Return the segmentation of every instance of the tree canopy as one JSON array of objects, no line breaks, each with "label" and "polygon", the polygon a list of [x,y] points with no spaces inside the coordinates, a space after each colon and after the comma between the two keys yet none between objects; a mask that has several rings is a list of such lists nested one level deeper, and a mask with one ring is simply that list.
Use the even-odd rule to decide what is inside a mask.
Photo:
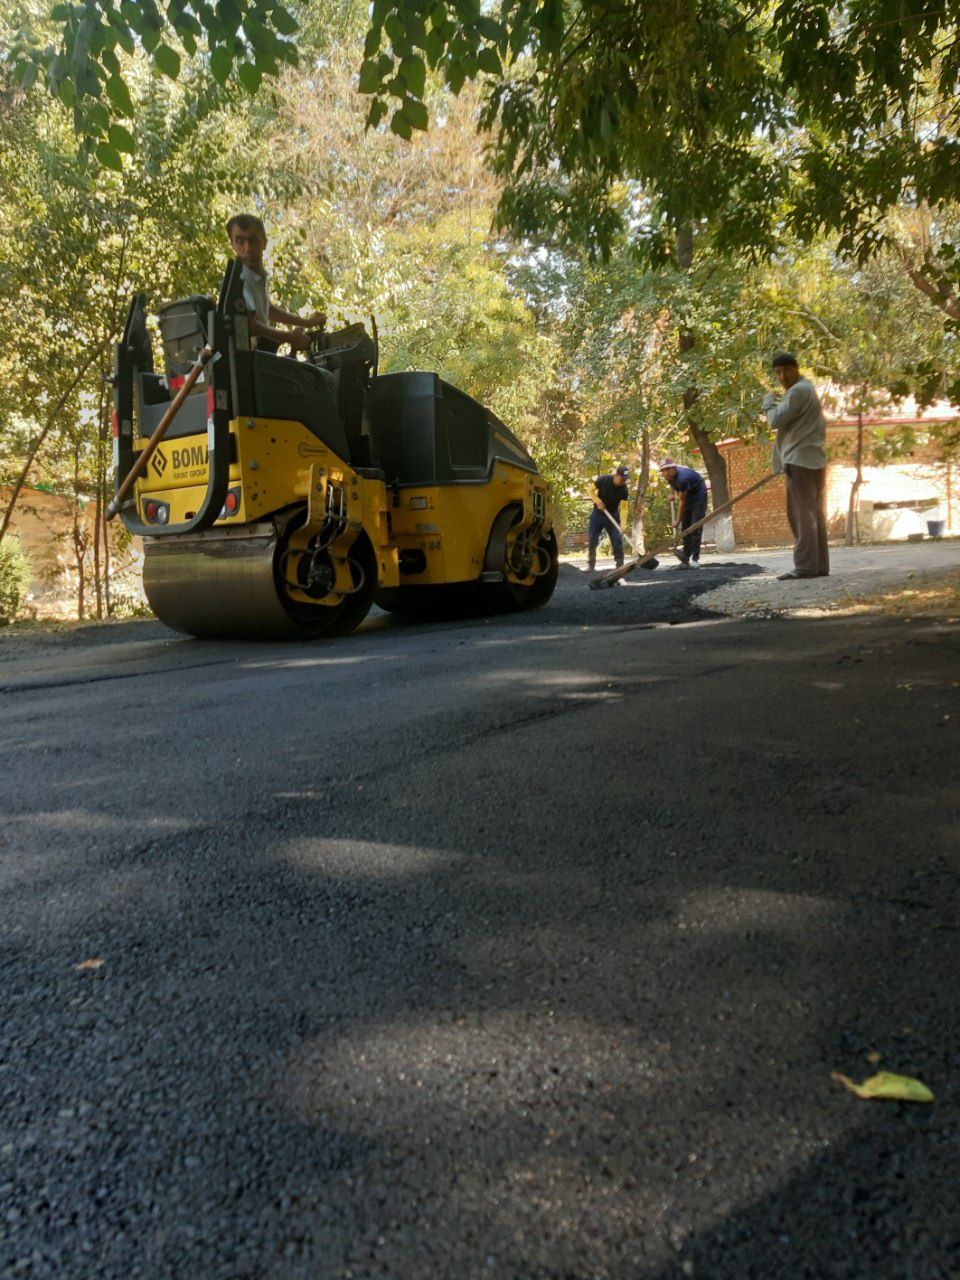
[{"label": "tree canopy", "polygon": [[[843,251],[865,254],[885,239],[884,214],[903,200],[939,205],[960,198],[960,140],[957,129],[960,40],[958,0],[792,0],[761,7],[748,0],[647,0],[641,5],[587,0],[371,0],[358,87],[371,97],[368,119],[407,139],[428,125],[435,76],[456,94],[472,79],[484,83],[483,125],[492,130],[491,157],[505,181],[499,214],[502,223],[521,233],[561,237],[606,252],[623,231],[653,254],[670,251],[672,228],[708,222],[715,246],[772,253],[786,237],[836,233]],[[69,0],[53,5],[46,31],[24,29],[10,47],[22,84],[40,77],[74,111],[77,130],[95,141],[102,162],[114,165],[131,140],[125,124],[132,110],[125,59],[141,46],[159,72],[176,79],[187,64],[220,86],[233,77],[250,92],[298,58],[298,17],[317,12],[311,3],[273,0]],[[625,182],[644,194],[634,207],[619,198]],[[345,6],[330,0],[322,7],[333,20]]]},{"label": "tree canopy", "polygon": [[[904,198],[940,203],[960,196],[960,144],[956,135],[960,5],[919,0],[905,7],[896,0],[795,0],[765,7],[743,0],[646,0],[643,5],[610,5],[604,0],[503,0],[494,13],[472,0],[374,0],[360,88],[373,95],[370,120],[376,122],[396,102],[403,125],[415,129],[422,120],[422,70],[435,67],[453,89],[478,76],[488,84],[485,122],[496,131],[494,160],[509,180],[502,206],[503,219],[524,232],[551,230],[605,251],[624,225],[652,250],[665,248],[664,229],[709,220],[717,246],[773,251],[786,234],[812,238],[825,230],[838,233],[844,248],[864,253],[881,240],[883,214]],[[650,200],[625,218],[608,197],[623,182],[638,184]]]}]

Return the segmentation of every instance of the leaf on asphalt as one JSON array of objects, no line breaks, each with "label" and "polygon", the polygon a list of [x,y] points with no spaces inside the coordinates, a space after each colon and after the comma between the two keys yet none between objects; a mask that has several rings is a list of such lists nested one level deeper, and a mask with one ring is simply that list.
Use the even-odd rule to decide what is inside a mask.
[{"label": "leaf on asphalt", "polygon": [[884,1071],[873,1075],[859,1085],[843,1074],[835,1072],[831,1073],[832,1078],[862,1099],[886,1099],[913,1102],[929,1103],[934,1101],[934,1095],[923,1083],[913,1078]]},{"label": "leaf on asphalt", "polygon": [[84,971],[93,971],[98,970],[105,965],[105,959],[97,957],[85,959],[74,966],[75,971],[81,972]]}]

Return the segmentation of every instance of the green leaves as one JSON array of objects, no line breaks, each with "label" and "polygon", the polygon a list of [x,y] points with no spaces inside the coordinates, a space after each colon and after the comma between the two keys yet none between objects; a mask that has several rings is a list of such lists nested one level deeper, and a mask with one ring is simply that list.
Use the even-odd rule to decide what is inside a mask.
[{"label": "green leaves", "polygon": [[272,24],[277,32],[284,36],[293,36],[299,29],[296,19],[282,5],[275,5],[271,12]]},{"label": "green leaves", "polygon": [[136,154],[137,144],[131,132],[125,127],[117,123],[109,125],[108,138],[109,146],[117,153],[122,152],[132,155]]},{"label": "green leaves", "polygon": [[219,45],[211,51],[209,63],[211,73],[217,83],[222,86],[226,83],[231,71],[233,63],[233,57],[227,46]]},{"label": "green leaves", "polygon": [[[420,99],[424,93],[426,77],[426,67],[422,58],[416,55],[410,55],[402,59],[400,64],[399,73],[402,77],[409,95]],[[424,129],[427,124],[415,126]]]},{"label": "green leaves", "polygon": [[[130,58],[145,50],[156,73],[170,80],[202,77],[207,69],[216,86],[226,86],[232,74],[247,92],[256,94],[265,76],[275,76],[283,65],[295,63],[297,55],[293,38],[300,28],[292,12],[277,0],[196,0],[94,0],[53,4],[49,18],[60,31],[53,45],[42,42],[40,25],[33,44],[27,37],[16,50],[14,59],[18,81],[26,91],[33,88],[41,71],[51,92],[74,111],[75,129],[103,165],[116,170],[121,156],[109,133],[112,122],[132,117],[134,109],[120,52]],[[413,81],[417,83],[415,63],[412,68]]]},{"label": "green leaves", "polygon": [[109,169],[122,172],[123,166],[121,157],[117,149],[109,143],[105,141],[101,141],[95,148],[96,157],[103,166]]},{"label": "green leaves", "polygon": [[407,141],[412,138],[413,126],[402,110],[395,112],[390,123],[390,128],[392,132]]},{"label": "green leaves", "polygon": [[368,60],[362,63],[359,75],[358,86],[360,92],[366,94],[374,93],[380,84],[380,74],[376,62]]},{"label": "green leaves", "polygon": [[427,109],[424,104],[412,98],[405,98],[401,113],[404,118],[415,130],[426,130],[429,122]]},{"label": "green leaves", "polygon": [[[883,243],[877,220],[906,193],[941,205],[960,197],[959,127],[943,107],[960,79],[960,43],[954,37],[952,10],[933,9],[911,17],[889,0],[861,0],[840,23],[829,0],[782,0],[766,11],[745,0],[695,0],[684,10],[668,0],[652,0],[639,17],[635,6],[610,6],[607,0],[511,0],[490,13],[478,0],[374,0],[360,88],[407,117],[405,99],[425,100],[416,57],[456,94],[475,78],[489,86],[481,123],[496,134],[495,165],[511,179],[506,196],[513,228],[591,245],[599,253],[609,252],[612,221],[602,210],[619,182],[634,183],[653,194],[653,229],[641,232],[649,246],[657,243],[657,227],[708,219],[722,248],[770,254],[783,237],[798,232],[808,238],[830,228],[844,252],[870,255]],[[566,198],[535,207],[526,179],[538,172],[580,192],[587,205],[578,208]],[[391,55],[385,68],[375,61],[382,48]]]},{"label": "green leaves", "polygon": [[238,69],[238,78],[246,90],[252,94],[256,92],[260,86],[263,77],[261,71],[255,66],[249,63],[243,63]]},{"label": "green leaves", "polygon": [[181,60],[176,51],[164,43],[159,43],[155,49],[153,60],[157,69],[170,78],[175,79],[179,76],[181,67]]}]

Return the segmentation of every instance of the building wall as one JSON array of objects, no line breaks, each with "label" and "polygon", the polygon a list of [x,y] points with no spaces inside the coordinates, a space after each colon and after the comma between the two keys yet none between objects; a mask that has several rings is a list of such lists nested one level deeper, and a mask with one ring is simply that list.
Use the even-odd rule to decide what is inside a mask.
[{"label": "building wall", "polygon": [[[908,460],[864,466],[864,483],[860,491],[861,535],[866,541],[899,538],[926,531],[926,520],[936,518],[944,520],[948,531],[960,531],[960,466],[943,458],[934,444],[919,445]],[[781,476],[733,508],[734,534],[738,545],[773,546],[789,544],[793,539],[786,516],[785,480]],[[826,487],[827,516],[831,537],[843,538],[855,466],[856,430],[848,424],[828,426],[827,443],[829,458]],[[719,445],[727,463],[731,494],[738,493],[769,471],[770,444],[728,440]]]}]

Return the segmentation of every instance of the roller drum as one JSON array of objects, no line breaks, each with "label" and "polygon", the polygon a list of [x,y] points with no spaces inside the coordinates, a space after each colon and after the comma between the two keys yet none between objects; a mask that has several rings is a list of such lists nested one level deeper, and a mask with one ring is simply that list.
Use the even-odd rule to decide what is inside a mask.
[{"label": "roller drum", "polygon": [[275,570],[278,542],[277,533],[272,529],[259,536],[230,537],[219,533],[192,538],[178,538],[146,543],[143,580],[146,597],[158,618],[171,628],[200,638],[285,639],[310,637],[312,629],[290,616],[280,598]]}]

